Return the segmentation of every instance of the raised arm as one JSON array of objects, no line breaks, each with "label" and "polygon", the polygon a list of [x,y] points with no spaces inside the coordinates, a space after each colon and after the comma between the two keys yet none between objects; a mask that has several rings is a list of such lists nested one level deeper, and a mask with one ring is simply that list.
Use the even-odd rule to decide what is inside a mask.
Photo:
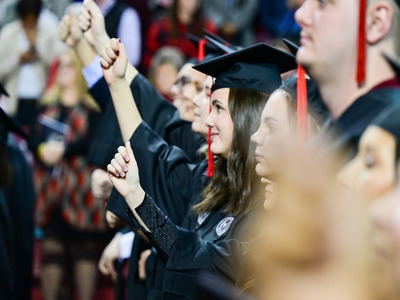
[{"label": "raised arm", "polygon": [[103,51],[100,62],[102,66],[104,77],[109,87],[120,127],[123,139],[125,142],[129,140],[132,135],[142,122],[142,119],[134,101],[129,85],[125,79],[128,63],[126,53],[124,47],[120,41],[116,39],[111,39],[110,43]]},{"label": "raised arm", "polygon": [[[89,43],[95,50],[98,55],[102,55],[107,47],[110,43],[110,38],[107,33],[105,28],[105,24],[104,17],[96,3],[92,0],[84,0],[83,7],[79,16],[79,25],[81,29],[84,33],[85,38]],[[138,73],[137,69],[130,63],[128,62],[125,74],[129,85]]]},{"label": "raised arm", "polygon": [[[176,226],[157,206],[151,197],[146,195],[140,184],[138,168],[133,152],[128,141],[126,148],[121,147],[107,168],[109,176],[115,187],[125,200],[129,208],[127,212],[132,226],[142,230],[164,260],[168,261],[169,269],[178,269],[189,273],[196,272],[201,269],[205,269],[223,274],[227,279],[234,281],[241,259],[242,250],[246,246],[246,242],[240,240],[236,235],[238,225],[243,226],[242,218],[230,218],[233,229],[224,231],[215,236],[206,232],[205,236],[199,233]],[[207,226],[213,228],[226,220],[225,215],[220,212],[211,212],[211,216]],[[246,230],[241,229],[244,233]]]},{"label": "raised arm", "polygon": [[91,46],[88,42],[84,37],[82,32],[79,26],[77,17],[70,13],[64,15],[60,22],[59,27],[59,38],[63,41],[72,49],[73,49],[82,65],[82,67],[86,67],[90,65],[94,59],[96,54]]}]

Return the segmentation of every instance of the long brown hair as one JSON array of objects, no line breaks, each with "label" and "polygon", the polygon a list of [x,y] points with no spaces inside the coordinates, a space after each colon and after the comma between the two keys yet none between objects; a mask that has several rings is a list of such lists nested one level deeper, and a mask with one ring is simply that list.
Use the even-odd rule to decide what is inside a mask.
[{"label": "long brown hair", "polygon": [[255,158],[255,145],[250,142],[250,137],[258,128],[260,124],[261,114],[269,95],[264,93],[248,89],[243,89],[231,88],[229,94],[229,110],[234,126],[232,145],[227,158],[218,157],[214,172],[214,176],[212,180],[203,192],[203,201],[193,207],[195,212],[199,214],[224,207],[224,212],[231,212],[233,216],[250,212],[259,202],[259,193],[261,194],[260,178],[256,175],[255,170],[256,163]]}]

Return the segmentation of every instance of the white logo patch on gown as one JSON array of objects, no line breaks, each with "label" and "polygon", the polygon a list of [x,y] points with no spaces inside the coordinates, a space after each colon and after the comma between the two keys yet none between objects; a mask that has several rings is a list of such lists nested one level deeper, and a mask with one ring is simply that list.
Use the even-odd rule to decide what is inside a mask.
[{"label": "white logo patch on gown", "polygon": [[234,219],[233,217],[228,217],[219,222],[219,223],[216,228],[216,234],[219,236],[223,235],[230,227]]}]

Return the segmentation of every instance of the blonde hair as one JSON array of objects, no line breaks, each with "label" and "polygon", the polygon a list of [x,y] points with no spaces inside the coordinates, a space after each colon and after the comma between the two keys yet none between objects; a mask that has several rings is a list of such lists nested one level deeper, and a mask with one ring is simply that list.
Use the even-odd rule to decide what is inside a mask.
[{"label": "blonde hair", "polygon": [[[72,57],[72,61],[75,71],[77,75],[77,87],[78,91],[79,101],[93,111],[100,112],[100,108],[94,99],[90,94],[88,90],[87,83],[81,72],[82,67],[79,61],[74,52],[70,50],[63,54],[68,54]],[[48,88],[45,92],[40,102],[40,105],[47,106],[59,102],[62,92],[63,92],[61,86],[56,82]]]}]

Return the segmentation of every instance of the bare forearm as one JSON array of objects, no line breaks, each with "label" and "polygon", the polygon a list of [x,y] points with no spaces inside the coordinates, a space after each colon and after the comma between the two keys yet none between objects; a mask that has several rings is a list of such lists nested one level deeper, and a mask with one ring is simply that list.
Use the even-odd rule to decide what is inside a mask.
[{"label": "bare forearm", "polygon": [[86,39],[82,38],[73,48],[76,54],[79,61],[80,61],[83,68],[88,67],[93,61],[96,55],[93,49]]},{"label": "bare forearm", "polygon": [[139,73],[137,69],[130,63],[128,61],[128,64],[125,77],[126,80],[128,85],[130,85],[134,79]]},{"label": "bare forearm", "polygon": [[124,142],[126,142],[130,139],[132,135],[142,122],[142,119],[134,101],[129,85],[125,79],[120,79],[109,86],[112,98],[117,116],[121,132]]}]

